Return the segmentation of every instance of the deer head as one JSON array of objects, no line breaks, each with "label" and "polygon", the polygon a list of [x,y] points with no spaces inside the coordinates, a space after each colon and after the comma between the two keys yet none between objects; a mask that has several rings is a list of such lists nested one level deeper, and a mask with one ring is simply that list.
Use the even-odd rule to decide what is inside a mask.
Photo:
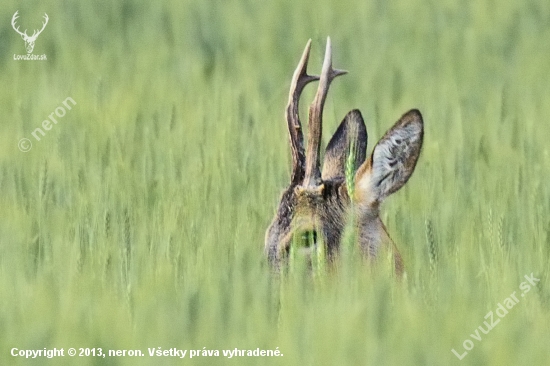
[{"label": "deer head", "polygon": [[[306,74],[311,45],[311,39],[307,44],[292,80],[286,114],[292,157],[292,173],[289,187],[283,192],[275,217],[266,232],[265,249],[269,262],[277,268],[287,258],[292,246],[296,246],[306,256],[322,247],[330,261],[338,251],[350,209],[355,211],[358,244],[366,257],[376,258],[384,248],[393,252],[395,270],[399,275],[403,270],[402,258],[379,217],[380,205],[386,197],[400,189],[409,179],[415,168],[421,149],[423,138],[423,121],[419,110],[412,110],[403,115],[395,125],[379,140],[370,156],[366,160],[367,132],[361,113],[354,109],[346,115],[326,147],[322,170],[320,170],[320,145],[322,133],[322,112],[330,84],[335,77],[347,73],[332,67],[330,38],[328,38],[324,60],[320,77]],[[298,105],[301,93],[307,84],[319,80],[317,92],[309,109],[307,153],[305,153]],[[346,182],[346,169],[352,158],[353,195]]]},{"label": "deer head", "polygon": [[34,30],[32,36],[28,36],[26,33],[27,29],[23,32],[20,31],[18,26],[16,26],[16,21],[18,17],[18,10],[13,16],[11,23],[13,28],[17,33],[21,35],[21,36],[25,42],[25,47],[28,54],[32,53],[37,38],[47,25],[49,19],[47,14],[43,15],[45,20],[40,30]]}]

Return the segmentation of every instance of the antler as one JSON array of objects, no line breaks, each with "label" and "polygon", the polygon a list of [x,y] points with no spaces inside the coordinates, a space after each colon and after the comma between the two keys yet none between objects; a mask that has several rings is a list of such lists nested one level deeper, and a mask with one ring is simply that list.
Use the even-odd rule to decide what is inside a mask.
[{"label": "antler", "polygon": [[47,24],[49,20],[49,18],[47,14],[45,13],[44,17],[45,21],[43,24],[42,29],[38,30],[40,31],[34,30],[33,35],[29,38],[37,38],[39,34],[43,31]]},{"label": "antler", "polygon": [[16,11],[12,18],[12,19],[11,23],[14,30],[26,39],[28,39],[32,40],[37,38],[39,34],[43,31],[47,24],[49,20],[49,16],[45,13],[44,18],[45,20],[41,29],[39,30],[34,30],[33,35],[29,37],[26,33],[27,29],[23,32],[20,31],[18,26],[16,26],[16,21],[19,17],[18,15],[18,11]]},{"label": "antler", "polygon": [[23,32],[19,31],[19,27],[17,26],[16,25],[16,21],[19,16],[18,15],[18,11],[16,11],[12,18],[11,24],[13,28],[16,32],[22,36],[27,37],[26,30]]},{"label": "antler", "polygon": [[319,76],[307,75],[307,67],[311,46],[311,38],[307,43],[299,63],[293,75],[289,95],[288,104],[286,110],[286,117],[289,131],[292,154],[293,162],[293,169],[291,182],[297,184],[301,182],[304,176],[305,162],[302,127],[299,116],[299,102],[300,96],[305,86],[312,81],[319,80]]},{"label": "antler", "polygon": [[314,99],[309,109],[308,134],[308,141],[306,159],[306,168],[303,186],[308,187],[315,187],[321,185],[320,162],[319,154],[320,152],[320,144],[322,133],[322,114],[326,98],[330,84],[334,78],[347,73],[347,71],[332,69],[331,43],[330,36],[327,40],[326,50],[318,89]]}]

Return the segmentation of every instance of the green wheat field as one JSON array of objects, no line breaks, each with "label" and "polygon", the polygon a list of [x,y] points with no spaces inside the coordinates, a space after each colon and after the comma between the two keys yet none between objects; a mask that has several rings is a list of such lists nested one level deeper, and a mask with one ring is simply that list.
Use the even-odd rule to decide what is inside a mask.
[{"label": "green wheat field", "polygon": [[[548,365],[550,357],[550,82],[550,1],[538,0],[510,2],[482,1],[250,1],[22,1],[4,0],[0,12],[0,365]],[[418,107],[425,119],[424,146],[411,181],[386,201],[380,214],[404,259],[407,275],[396,281],[384,257],[375,265],[345,254],[325,273],[291,271],[279,277],[270,270],[263,253],[264,235],[290,177],[291,160],[284,113],[292,74],[308,39],[313,39],[309,72],[319,73],[327,35],[332,38],[334,66],[350,72],[333,82],[324,113],[324,144],[350,109],[361,109],[369,132],[368,153],[387,129],[407,110]],[[33,53],[47,56],[47,61],[14,60],[14,55],[26,55],[24,42],[9,23],[18,9],[20,29],[39,29],[45,12],[50,22],[37,39]],[[70,349],[140,350],[145,356],[69,357]],[[16,350],[64,349],[65,357],[28,359],[11,354]],[[280,357],[223,356],[222,350],[279,350]],[[60,106],[67,113],[36,139],[32,134]],[[186,358],[149,356],[148,350],[188,349]],[[316,88],[305,89],[301,105],[303,122]],[[17,146],[22,137],[30,140],[33,149],[23,153]],[[62,104],[69,96],[77,103],[70,110]],[[221,356],[202,356],[205,350],[218,350]],[[498,323],[490,330],[490,312]],[[531,289],[525,294],[520,287],[524,281]]]}]

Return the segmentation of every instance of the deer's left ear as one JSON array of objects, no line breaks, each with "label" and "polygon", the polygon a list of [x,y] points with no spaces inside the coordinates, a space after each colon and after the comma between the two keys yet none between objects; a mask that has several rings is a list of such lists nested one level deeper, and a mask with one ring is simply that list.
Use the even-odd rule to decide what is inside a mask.
[{"label": "deer's left ear", "polygon": [[389,195],[400,189],[408,181],[414,170],[421,150],[423,139],[423,121],[421,113],[417,110],[412,110],[404,114],[401,118],[380,140],[374,148],[372,155],[358,170],[355,176],[357,200],[368,204],[381,201]]}]

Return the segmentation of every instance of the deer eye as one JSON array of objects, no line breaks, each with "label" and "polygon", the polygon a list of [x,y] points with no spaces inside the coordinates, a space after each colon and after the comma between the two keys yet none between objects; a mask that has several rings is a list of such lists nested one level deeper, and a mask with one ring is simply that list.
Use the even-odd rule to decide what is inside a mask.
[{"label": "deer eye", "polygon": [[317,232],[314,230],[309,230],[301,233],[299,237],[300,245],[302,247],[308,248],[311,247],[315,246],[317,243]]}]

